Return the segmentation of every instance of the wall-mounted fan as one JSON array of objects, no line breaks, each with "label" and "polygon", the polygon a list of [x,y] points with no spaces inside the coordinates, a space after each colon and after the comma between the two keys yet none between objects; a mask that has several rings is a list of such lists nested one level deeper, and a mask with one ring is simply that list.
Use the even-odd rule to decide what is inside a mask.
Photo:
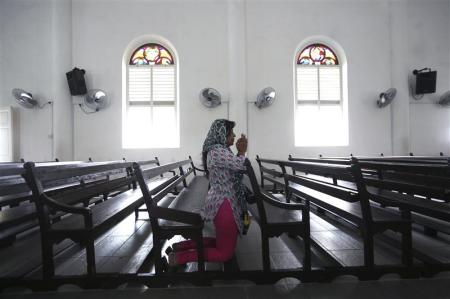
[{"label": "wall-mounted fan", "polygon": [[107,107],[109,103],[109,101],[107,95],[103,90],[97,89],[92,89],[87,92],[87,93],[85,97],[84,96],[83,104],[93,111],[92,112],[88,112],[86,111],[82,108],[82,104],[79,104],[81,109],[86,113],[94,113],[99,111]]},{"label": "wall-mounted fan", "polygon": [[202,89],[199,96],[200,102],[206,107],[210,108],[214,108],[220,105],[221,103],[221,94],[217,90],[213,88],[208,87],[203,89]]},{"label": "wall-mounted fan", "polygon": [[18,88],[14,88],[12,91],[12,94],[19,104],[20,105],[25,108],[30,109],[38,108],[41,109],[47,105],[53,103],[50,101],[46,101],[43,105],[39,105],[38,101],[32,96],[32,94],[22,89]]},{"label": "wall-mounted fan", "polygon": [[255,103],[256,106],[261,109],[271,105],[274,102],[276,95],[275,89],[271,87],[266,87],[268,88],[265,88],[258,94],[257,99]]},{"label": "wall-mounted fan", "polygon": [[380,93],[379,98],[377,101],[377,105],[380,109],[381,108],[388,106],[394,99],[396,95],[397,91],[395,88],[389,88],[388,90],[382,93]]},{"label": "wall-mounted fan", "polygon": [[16,88],[12,89],[12,94],[17,101],[21,106],[25,108],[30,109],[37,107],[38,107],[38,102],[34,99],[33,98],[32,94],[22,89]]},{"label": "wall-mounted fan", "polygon": [[447,107],[450,107],[450,91],[445,92],[442,96],[441,94],[439,101],[438,102],[439,105]]},{"label": "wall-mounted fan", "polygon": [[54,155],[54,122],[53,117],[54,119],[53,103],[52,101],[48,101],[41,105],[39,105],[39,102],[35,99],[34,99],[32,94],[22,89],[18,88],[14,88],[13,90],[12,88],[12,94],[19,104],[21,106],[28,109],[32,109],[36,108],[41,109],[45,107],[46,105],[50,105],[51,107],[51,133],[47,136],[52,139],[51,152],[51,157],[55,156]]}]

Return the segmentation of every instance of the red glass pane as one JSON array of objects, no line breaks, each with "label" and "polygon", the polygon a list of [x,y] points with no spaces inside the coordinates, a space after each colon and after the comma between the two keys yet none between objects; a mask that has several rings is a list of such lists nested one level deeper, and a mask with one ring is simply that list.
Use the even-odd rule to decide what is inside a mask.
[{"label": "red glass pane", "polygon": [[167,65],[174,64],[172,55],[170,53],[166,48],[159,44],[154,43],[150,43],[141,46],[135,50],[131,56],[129,64],[132,65]]},{"label": "red glass pane", "polygon": [[311,44],[304,48],[300,53],[297,60],[297,64],[304,65],[339,65],[337,57],[334,52],[330,48],[323,44]]}]

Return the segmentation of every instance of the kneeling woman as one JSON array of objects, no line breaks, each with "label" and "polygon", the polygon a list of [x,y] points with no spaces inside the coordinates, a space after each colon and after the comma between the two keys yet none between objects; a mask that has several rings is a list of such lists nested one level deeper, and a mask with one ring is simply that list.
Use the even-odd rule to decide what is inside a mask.
[{"label": "kneeling woman", "polygon": [[[233,145],[235,136],[233,129],[236,123],[223,119],[218,119],[213,122],[203,145],[202,158],[210,183],[210,187],[205,204],[202,210],[203,215],[206,221],[213,220],[216,234],[216,238],[203,238],[204,246],[205,261],[212,262],[225,262],[233,257],[237,241],[238,234],[244,232],[245,228],[243,219],[246,215],[245,191],[242,182],[242,173],[245,169],[244,162],[248,143],[245,135],[241,135],[236,144],[238,153],[236,157],[229,147]],[[188,240],[173,244],[173,251],[169,255],[169,265],[174,266],[197,261],[197,254],[195,241]]]}]

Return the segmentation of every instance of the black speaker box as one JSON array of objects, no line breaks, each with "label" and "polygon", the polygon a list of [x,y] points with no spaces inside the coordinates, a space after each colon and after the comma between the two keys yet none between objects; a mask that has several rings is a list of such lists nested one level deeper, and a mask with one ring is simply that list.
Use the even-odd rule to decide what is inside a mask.
[{"label": "black speaker box", "polygon": [[87,90],[84,77],[85,71],[86,70],[80,69],[79,69],[75,67],[74,69],[66,73],[66,75],[71,95],[85,95],[87,92]]},{"label": "black speaker box", "polygon": [[417,73],[416,78],[416,94],[420,94],[433,93],[436,91],[436,84],[437,72],[435,71],[430,71],[428,72],[423,72]]}]

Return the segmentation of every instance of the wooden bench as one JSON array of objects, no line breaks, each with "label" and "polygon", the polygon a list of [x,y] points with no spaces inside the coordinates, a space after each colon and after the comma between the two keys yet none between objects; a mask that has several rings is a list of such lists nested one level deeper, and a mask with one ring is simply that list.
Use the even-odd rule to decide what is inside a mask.
[{"label": "wooden bench", "polygon": [[[402,262],[407,265],[412,265],[411,225],[408,212],[405,211],[403,217],[379,207],[371,205],[368,193],[362,179],[362,173],[358,164],[347,165],[346,162],[342,165],[336,164],[296,161],[265,160],[264,162],[291,168],[295,174],[285,174],[288,188],[288,195],[292,194],[297,198],[303,201],[307,201],[321,209],[326,211],[346,221],[359,229],[362,234],[364,245],[364,266],[369,267],[374,267],[374,255],[373,242],[374,235],[390,229],[402,234]],[[335,184],[336,181],[342,181],[349,182],[351,187],[341,186]]]},{"label": "wooden bench", "polygon": [[[392,204],[392,199],[400,200],[404,203],[408,203],[412,196],[416,198],[415,204],[412,210],[411,217],[412,222],[424,228],[424,233],[431,236],[435,236],[439,232],[450,234],[450,224],[448,221],[448,215],[445,215],[448,205],[443,203],[448,203],[450,195],[448,176],[446,178],[441,175],[444,173],[436,173],[435,169],[447,169],[449,164],[449,158],[442,155],[440,156],[414,156],[370,157],[356,158],[360,163],[364,163],[362,169],[364,181],[370,193],[375,194],[370,199],[379,203],[384,207],[394,207],[389,210],[397,213],[398,204]],[[293,158],[290,155],[289,160],[296,161],[313,161],[319,163],[325,163],[338,164],[342,162],[346,164],[351,162],[349,158],[335,157],[331,158],[325,157],[318,159]],[[339,185],[349,186],[347,182],[341,181],[335,183]]]},{"label": "wooden bench", "polygon": [[[367,187],[371,199],[387,207],[395,207],[407,210],[413,212],[412,218],[414,222],[419,224],[424,225],[426,233],[434,235],[438,231],[446,233],[450,233],[450,227],[447,222],[450,222],[450,207],[448,203],[450,199],[450,158],[446,164],[402,163],[397,162],[367,161],[358,161],[360,167],[373,170],[378,174],[375,176],[365,176],[363,180]],[[439,219],[434,222],[433,219]]]},{"label": "wooden bench", "polygon": [[[17,235],[38,225],[35,206],[32,202],[32,198],[31,191],[22,176],[25,172],[23,167],[23,163],[8,163],[8,165],[4,164],[0,165],[0,207],[2,208],[0,212],[0,246],[10,245],[15,239]],[[81,182],[61,182],[49,186],[45,186],[46,190],[51,194],[56,194],[68,189],[77,187]],[[69,162],[59,163],[51,162],[46,164],[41,163],[40,165],[71,165],[78,162]]]},{"label": "wooden bench", "polygon": [[25,182],[22,178],[21,175],[23,171],[23,163],[0,163],[0,211],[5,207],[11,207],[19,205],[21,202],[26,201],[31,199],[30,195],[30,191]]},{"label": "wooden bench", "polygon": [[339,157],[325,157],[320,154],[320,158],[304,158],[292,157],[292,155],[289,155],[288,160],[291,161],[314,162],[317,163],[340,164],[351,165],[352,158],[356,158],[361,162],[378,162],[397,163],[420,164],[428,164],[443,165],[447,165],[449,157],[443,156],[389,156],[373,157],[361,156]]},{"label": "wooden bench", "polygon": [[0,165],[0,205],[2,209],[0,212],[0,245],[3,246],[11,244],[15,239],[17,234],[21,233],[37,225],[37,220],[35,216],[35,209],[33,204],[29,202],[31,199],[31,193],[22,176],[24,174],[23,163],[11,163],[7,165],[5,164]]},{"label": "wooden bench", "polygon": [[260,183],[262,190],[266,190],[270,189],[265,184],[265,180],[273,184],[273,186],[270,191],[272,193],[285,192],[287,191],[286,186],[284,175],[286,171],[283,165],[277,165],[281,168],[282,172],[278,170],[264,166],[265,159],[261,159],[257,154],[256,159],[258,164],[260,172]]},{"label": "wooden bench", "polygon": [[385,189],[394,190],[405,193],[422,196],[427,198],[445,202],[450,202],[450,190],[448,169],[450,168],[450,158],[447,163],[432,164],[423,162],[419,163],[380,161],[358,160],[364,169],[372,170],[377,175],[365,177],[368,185],[376,187],[381,186]]},{"label": "wooden bench", "polygon": [[328,158],[324,157],[316,158],[304,158],[294,157],[291,155],[289,155],[288,158],[289,161],[307,162],[322,163],[333,164],[346,165],[350,165],[351,163],[350,158],[342,157],[338,157]]},{"label": "wooden bench", "polygon": [[[187,239],[191,239],[197,242],[198,262],[198,271],[203,272],[205,269],[205,265],[203,243],[203,220],[199,213],[207,194],[209,182],[205,176],[200,176],[196,175],[197,168],[194,167],[191,159],[168,164],[160,167],[164,172],[175,170],[179,170],[179,175],[172,177],[170,183],[163,189],[156,193],[151,191],[146,184],[147,179],[161,173],[157,172],[156,168],[144,169],[138,163],[134,163],[133,167],[143,195],[145,204],[150,218],[153,236],[153,251],[155,259],[155,271],[157,275],[163,274],[166,270],[162,258],[162,249],[165,242],[175,236],[180,235]],[[174,188],[180,184],[184,187],[179,194],[161,204],[161,200],[171,193]]]},{"label": "wooden bench", "polygon": [[[25,173],[22,162],[8,165],[0,165],[0,203],[9,207],[0,211],[0,245],[8,245],[15,241],[16,235],[38,226],[38,222],[36,209],[31,191],[23,177]],[[93,177],[81,179],[77,178],[71,178],[45,182],[43,187],[47,195],[54,197],[63,196],[68,203],[72,204],[82,203],[85,206],[92,204],[98,203],[129,188],[132,183],[128,179],[124,180],[122,179],[116,180],[110,179],[108,175],[103,174],[101,178],[97,179]],[[39,167],[47,167],[49,172],[52,168],[59,169],[71,168],[86,162],[78,161],[68,161],[66,162],[55,162],[35,163]],[[79,191],[78,195],[74,197],[70,195],[66,196],[66,192],[70,192],[74,189],[84,189],[84,191]],[[107,188],[105,184],[99,187],[100,182],[110,182]],[[61,215],[60,212],[57,217],[53,217],[52,221],[57,221]],[[109,193],[110,190],[114,190],[114,194]],[[98,198],[100,194],[104,198]],[[7,174],[12,171],[16,173]],[[96,188],[92,188],[94,184]]]},{"label": "wooden bench", "polygon": [[[331,181],[334,185],[341,186],[352,189],[357,189],[353,179],[351,176],[337,177],[332,173],[323,173],[317,176],[313,174],[303,173],[303,175],[306,175],[313,179],[330,182]],[[306,158],[292,157],[292,155],[288,155],[288,161],[299,162],[308,162],[321,164],[342,165],[351,165],[351,158],[343,157],[333,157],[329,158],[320,156],[320,158]],[[369,170],[363,169],[363,175],[371,175],[376,173]],[[292,170],[292,174],[296,175],[295,174],[295,170]]]},{"label": "wooden bench", "polygon": [[[133,182],[133,178],[128,174],[132,171],[130,162],[100,162],[76,164],[71,167],[51,166],[36,166],[29,162],[25,164],[26,172],[24,176],[33,193],[33,200],[35,204],[39,222],[43,260],[43,273],[45,279],[54,276],[53,245],[67,238],[86,246],[87,264],[87,275],[96,275],[94,240],[134,211],[139,206],[143,203],[142,194],[139,189],[134,188],[93,206],[79,206],[79,202],[96,195],[111,192]],[[49,195],[44,186],[51,185],[58,181],[82,180],[91,183],[88,187],[72,189],[55,196]],[[150,189],[158,187],[160,182],[150,182]],[[56,217],[62,214],[68,214],[57,222],[52,221]],[[156,170],[156,177],[163,173]]]},{"label": "wooden bench", "polygon": [[354,157],[361,161],[386,162],[397,163],[401,163],[422,164],[428,164],[443,165],[447,164],[449,157],[443,156],[385,156],[381,157]]},{"label": "wooden bench", "polygon": [[[303,271],[311,271],[310,227],[309,210],[309,203],[289,203],[281,202],[274,198],[268,193],[261,189],[258,184],[253,168],[249,160],[246,160],[247,175],[249,179],[251,188],[253,192],[252,200],[255,203],[249,205],[249,209],[252,215],[260,226],[261,230],[262,249],[263,271],[270,272],[270,257],[269,238],[278,237],[285,233],[291,236],[297,236],[302,238],[304,245],[304,249],[305,253],[303,261]],[[268,172],[278,178],[281,177],[274,171],[271,170]]]},{"label": "wooden bench", "polygon": [[[167,173],[171,173],[171,177],[169,176],[165,176],[165,173],[159,175],[160,177],[159,179],[160,183],[170,184],[175,178],[177,175],[175,170],[171,169],[169,169],[166,173]],[[141,170],[149,168],[151,168],[154,163],[157,167],[161,165],[157,157],[155,157],[155,160],[145,161],[136,162],[141,168]],[[148,212],[147,210],[144,203],[144,205],[135,209],[135,219],[137,220],[139,217],[139,213],[142,212]],[[176,185],[171,191],[172,194],[178,194],[178,190]],[[181,172],[183,171],[182,166],[180,166],[177,170]],[[155,188],[154,192],[159,192],[160,190]],[[190,158],[191,162],[192,164],[192,160]],[[163,186],[163,184],[160,185]]]}]

